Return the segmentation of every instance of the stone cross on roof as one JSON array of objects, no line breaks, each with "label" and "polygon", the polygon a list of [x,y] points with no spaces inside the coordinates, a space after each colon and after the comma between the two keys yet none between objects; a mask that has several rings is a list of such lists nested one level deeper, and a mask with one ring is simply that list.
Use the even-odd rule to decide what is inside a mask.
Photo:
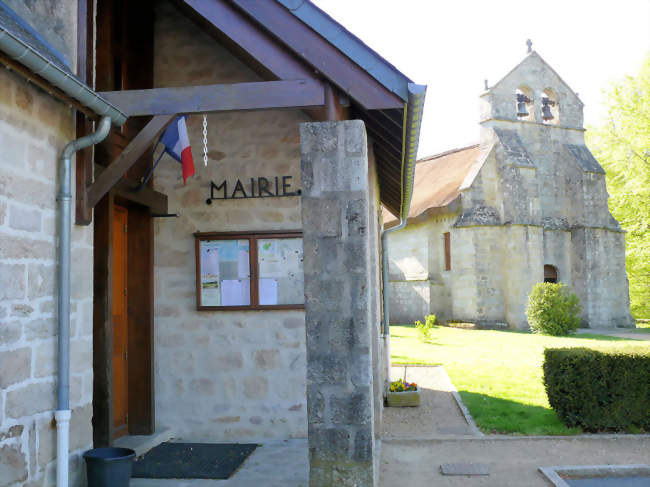
[{"label": "stone cross on roof", "polygon": [[532,41],[531,39],[527,39],[526,42],[527,47],[527,51],[528,53],[532,52]]}]

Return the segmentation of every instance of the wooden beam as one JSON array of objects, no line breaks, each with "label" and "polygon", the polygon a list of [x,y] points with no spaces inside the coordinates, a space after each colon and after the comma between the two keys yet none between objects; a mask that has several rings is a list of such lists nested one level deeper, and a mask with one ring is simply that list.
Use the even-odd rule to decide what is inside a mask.
[{"label": "wooden beam", "polygon": [[122,110],[130,117],[135,116],[187,113],[266,109],[319,107],[325,105],[325,90],[323,84],[317,80],[303,79],[304,80],[275,81],[195,86],[104,92],[99,94]]},{"label": "wooden beam", "polygon": [[[93,24],[94,20],[94,1],[79,0],[78,4],[77,19],[77,75],[80,80],[90,86],[92,82],[94,70],[93,60],[94,36]],[[90,146],[77,152],[75,170],[76,197],[75,206],[75,224],[80,225],[89,225],[92,221],[92,212],[86,204],[87,188],[92,182],[92,171],[94,147]],[[79,138],[93,132],[93,127],[92,121],[86,118],[82,112],[76,112],[76,137]]]},{"label": "wooden beam", "polygon": [[100,200],[122,177],[137,161],[140,156],[152,145],[163,130],[164,130],[174,117],[174,115],[157,115],[149,122],[127,146],[113,162],[101,173],[92,185],[88,188],[87,201],[89,208],[93,208]]},{"label": "wooden beam", "polygon": [[[404,101],[386,88],[356,63],[305,24],[292,15],[287,9],[277,2],[253,0],[230,0],[238,7],[262,26],[296,55],[305,60],[307,64],[322,74],[342,91],[358,102],[367,110],[372,109],[404,108]],[[211,3],[206,0],[192,0],[192,3],[202,2]]]},{"label": "wooden beam", "polygon": [[149,208],[149,213],[154,214],[168,214],[168,198],[165,194],[158,192],[147,186],[142,186],[135,182],[123,176],[111,190],[115,196],[123,198],[123,199]]}]

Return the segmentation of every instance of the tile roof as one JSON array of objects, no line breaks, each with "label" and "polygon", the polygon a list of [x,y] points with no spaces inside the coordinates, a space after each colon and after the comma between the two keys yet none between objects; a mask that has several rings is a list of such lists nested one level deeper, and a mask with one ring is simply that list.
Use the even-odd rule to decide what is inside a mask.
[{"label": "tile roof", "polygon": [[[479,145],[475,144],[464,148],[455,149],[421,159],[416,163],[414,190],[408,219],[417,217],[432,208],[441,208],[447,206],[459,196],[460,192],[459,188],[479,155]],[[397,221],[393,215],[384,210],[384,223],[391,223]]]}]

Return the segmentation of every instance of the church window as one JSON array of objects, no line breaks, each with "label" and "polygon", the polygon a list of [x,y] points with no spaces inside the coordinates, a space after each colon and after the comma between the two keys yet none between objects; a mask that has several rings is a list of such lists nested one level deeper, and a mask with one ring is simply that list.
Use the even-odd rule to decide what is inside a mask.
[{"label": "church window", "polygon": [[556,97],[552,90],[546,89],[542,94],[541,100],[542,104],[541,109],[542,122],[545,124],[554,124],[554,125],[559,123],[559,105]]},{"label": "church window", "polygon": [[451,259],[450,236],[450,232],[445,232],[444,235],[444,241],[445,263],[445,270],[447,271],[451,270]]},{"label": "church window", "polygon": [[534,121],[533,104],[533,99],[532,90],[525,86],[522,86],[515,91],[515,106],[517,119],[521,121]]},{"label": "church window", "polygon": [[544,282],[553,283],[557,283],[558,281],[558,276],[556,267],[555,267],[551,265],[544,265]]}]

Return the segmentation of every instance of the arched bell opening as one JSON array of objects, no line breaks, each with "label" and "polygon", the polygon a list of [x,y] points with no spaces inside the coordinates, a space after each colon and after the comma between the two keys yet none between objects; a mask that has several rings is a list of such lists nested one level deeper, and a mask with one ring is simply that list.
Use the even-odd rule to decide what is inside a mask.
[{"label": "arched bell opening", "polygon": [[517,119],[520,121],[534,121],[533,102],[533,97],[532,90],[526,86],[520,86],[515,92],[515,106]]},{"label": "arched bell opening", "polygon": [[541,101],[541,113],[542,123],[547,124],[555,125],[559,124],[559,105],[556,94],[551,89],[547,89],[542,92]]}]

